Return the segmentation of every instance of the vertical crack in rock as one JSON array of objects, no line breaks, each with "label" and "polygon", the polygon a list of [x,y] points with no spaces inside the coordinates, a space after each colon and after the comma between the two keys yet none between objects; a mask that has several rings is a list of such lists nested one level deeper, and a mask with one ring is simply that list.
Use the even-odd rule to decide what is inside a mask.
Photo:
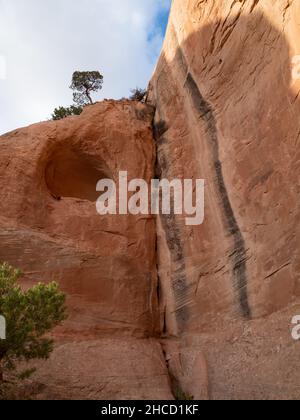
[{"label": "vertical crack in rock", "polygon": [[[234,237],[234,250],[231,256],[233,264],[234,284],[234,289],[238,295],[241,312],[245,318],[251,318],[251,311],[248,300],[246,262],[246,252],[245,241],[236,219],[225,184],[222,166],[219,154],[219,146],[217,125],[214,111],[212,107],[203,97],[192,75],[188,72],[185,84],[187,90],[200,117],[206,124],[211,148],[213,156],[213,162],[216,175],[216,186],[220,197],[228,231]],[[181,54],[183,61],[183,54]]]}]

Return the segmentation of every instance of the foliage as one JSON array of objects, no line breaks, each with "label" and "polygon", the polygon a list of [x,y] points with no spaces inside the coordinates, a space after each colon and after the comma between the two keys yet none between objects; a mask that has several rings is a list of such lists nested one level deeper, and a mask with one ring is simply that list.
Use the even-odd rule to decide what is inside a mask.
[{"label": "foliage", "polygon": [[145,89],[143,89],[136,87],[135,89],[131,89],[131,93],[130,100],[137,101],[143,101],[147,92]]},{"label": "foliage", "polygon": [[175,395],[174,395],[176,400],[179,401],[193,401],[194,399],[194,397],[187,394],[179,387],[178,386],[175,390]]},{"label": "foliage", "polygon": [[29,377],[33,370],[29,370],[19,373],[16,372],[16,362],[29,361],[33,359],[47,359],[50,355],[53,349],[53,341],[44,335],[49,332],[56,326],[60,324],[66,319],[65,296],[59,289],[57,283],[53,282],[46,284],[38,284],[26,290],[21,289],[17,282],[21,274],[19,270],[14,269],[7,264],[0,264],[0,313],[6,320],[6,340],[0,340],[0,399],[2,394],[6,392],[10,384],[6,381],[4,375],[8,374],[10,380],[12,372],[19,381]]},{"label": "foliage", "polygon": [[83,72],[77,71],[73,73],[71,86],[70,87],[74,92],[73,99],[76,104],[80,106],[84,106],[89,104],[93,104],[93,101],[91,95],[92,92],[96,92],[102,89],[103,81],[103,77],[99,71],[91,71]]},{"label": "foliage", "polygon": [[55,120],[60,120],[65,118],[69,116],[76,115],[80,115],[82,112],[84,107],[72,105],[69,107],[63,107],[55,108],[55,109],[52,115],[52,119]]}]

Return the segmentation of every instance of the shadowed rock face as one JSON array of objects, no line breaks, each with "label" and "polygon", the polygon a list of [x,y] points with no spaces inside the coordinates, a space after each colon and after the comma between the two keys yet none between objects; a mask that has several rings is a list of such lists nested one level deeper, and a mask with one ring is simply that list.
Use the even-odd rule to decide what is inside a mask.
[{"label": "shadowed rock face", "polygon": [[163,51],[150,84],[149,102],[156,107],[155,123],[159,173],[164,178],[198,178],[206,180],[206,213],[203,227],[186,227],[182,218],[175,215],[168,219],[162,218],[158,224],[159,272],[164,298],[161,302],[161,312],[165,312],[166,330],[175,335],[191,330],[198,330],[215,318],[216,313],[226,314],[230,318],[250,319],[267,315],[284,307],[299,293],[299,260],[297,231],[299,222],[299,151],[297,145],[299,134],[299,81],[292,79],[292,56],[299,53],[297,23],[300,17],[300,11],[298,2],[244,1],[184,1],[174,0]]},{"label": "shadowed rock face", "polygon": [[[173,0],[167,33],[162,53],[149,86],[148,100],[156,109],[154,124],[157,149],[157,173],[161,178],[206,179],[205,223],[200,227],[187,227],[182,216],[160,217],[157,223],[161,326],[166,338],[164,344],[171,380],[190,395],[205,398],[207,374],[202,355],[203,350],[208,363],[210,397],[214,399],[299,398],[299,375],[291,367],[299,362],[299,349],[292,342],[290,332],[291,319],[299,310],[300,243],[299,226],[299,142],[300,80],[293,66],[294,56],[300,54],[300,5],[298,1],[275,0],[212,1]],[[290,378],[286,384],[287,371]]]},{"label": "shadowed rock face", "polygon": [[113,179],[112,173],[104,161],[101,161],[91,157],[83,151],[72,149],[68,146],[64,147],[60,145],[52,154],[45,170],[45,181],[50,192],[53,197],[58,199],[65,198],[77,198],[88,201],[95,202],[99,196],[95,187],[100,179]]}]

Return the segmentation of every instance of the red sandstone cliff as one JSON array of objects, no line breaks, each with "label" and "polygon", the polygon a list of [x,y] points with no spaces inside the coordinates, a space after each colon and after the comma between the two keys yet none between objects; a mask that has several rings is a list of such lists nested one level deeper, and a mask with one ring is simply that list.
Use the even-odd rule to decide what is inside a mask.
[{"label": "red sandstone cliff", "polygon": [[[170,398],[177,387],[198,399],[299,398],[299,343],[293,341],[290,332],[292,316],[300,313],[299,288],[300,259],[299,254],[299,141],[300,81],[294,67],[294,57],[300,54],[300,2],[288,0],[174,0],[163,50],[149,87],[148,105],[125,101],[107,101],[87,108],[81,116],[35,125],[0,137],[0,211],[1,235],[0,258],[23,269],[25,286],[37,280],[58,280],[68,297],[70,317],[64,327],[56,332],[57,347],[49,362],[41,363],[33,382],[36,398],[153,399]],[[206,183],[205,223],[201,226],[186,227],[183,216],[153,217],[115,216],[100,218],[95,209],[95,184],[101,178],[115,178],[121,170],[128,170],[130,178],[143,178],[148,182],[156,175],[165,178],[204,178]]]},{"label": "red sandstone cliff", "polygon": [[[295,56],[300,53],[300,5],[298,1],[220,0],[173,0],[168,29],[162,53],[150,85],[149,102],[156,106],[155,129],[158,158],[158,172],[165,178],[204,178],[206,183],[205,223],[200,227],[186,227],[182,216],[161,217],[158,223],[158,248],[159,274],[162,291],[160,304],[162,319],[167,334],[181,337],[179,347],[187,340],[189,349],[204,345],[207,338],[203,333],[219,328],[207,349],[214,378],[212,393],[216,397],[280,396],[285,378],[285,369],[290,371],[294,356],[283,352],[293,346],[289,334],[290,319],[284,318],[285,326],[278,336],[265,317],[287,307],[299,296],[300,259],[299,254],[299,124],[300,104],[299,97],[300,81],[295,66]],[[282,359],[268,362],[262,352],[272,352],[272,346],[281,333],[284,337]],[[236,331],[261,325],[264,339],[257,333],[252,333],[246,355],[243,340]],[[231,335],[237,334],[238,348],[225,346]],[[275,380],[269,372],[272,362],[280,372]],[[294,377],[288,392],[297,396],[294,386],[298,379]],[[257,376],[253,382],[246,375],[252,370]],[[264,350],[258,350],[258,342],[264,342]],[[233,374],[232,363],[238,368],[239,373]],[[224,328],[231,332],[224,338]],[[255,357],[260,367],[255,367]]]},{"label": "red sandstone cliff", "polygon": [[155,149],[152,132],[153,107],[130,101],[107,101],[86,108],[80,117],[73,117],[57,122],[48,122],[15,131],[1,137],[0,183],[1,187],[0,215],[1,227],[0,260],[21,268],[24,273],[23,286],[27,286],[36,281],[58,281],[68,298],[69,319],[56,334],[60,345],[49,362],[41,364],[37,381],[47,387],[40,397],[53,398],[150,398],[171,397],[168,374],[161,347],[153,338],[159,336],[157,289],[155,220],[153,216],[114,216],[100,217],[96,210],[96,184],[101,178],[117,179],[120,171],[127,170],[129,178],[141,178],[150,183],[154,171]]}]

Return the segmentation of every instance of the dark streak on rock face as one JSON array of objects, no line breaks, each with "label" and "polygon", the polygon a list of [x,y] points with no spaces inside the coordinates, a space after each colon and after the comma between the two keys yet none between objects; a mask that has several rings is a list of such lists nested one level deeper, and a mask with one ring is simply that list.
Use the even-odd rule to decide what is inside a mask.
[{"label": "dark streak on rock face", "polygon": [[[188,71],[185,86],[201,119],[206,123],[208,131],[208,135],[213,156],[213,162],[216,175],[216,186],[219,194],[223,209],[224,217],[228,230],[234,239],[234,251],[231,256],[233,264],[234,284],[234,288],[239,297],[239,302],[242,313],[245,318],[251,318],[251,311],[248,300],[247,285],[246,258],[246,252],[245,241],[239,227],[229,198],[224,179],[221,161],[219,155],[219,147],[217,126],[213,108],[203,97],[192,75]],[[183,54],[181,54],[183,61]]]},{"label": "dark streak on rock face", "polygon": [[186,276],[186,270],[185,261],[183,253],[183,247],[181,241],[181,234],[177,224],[176,217],[173,210],[170,215],[162,215],[161,218],[167,241],[168,247],[172,256],[172,262],[176,268],[172,272],[171,282],[176,306],[176,317],[179,329],[181,332],[183,329],[185,324],[189,318],[188,310],[186,304],[188,297],[188,288]]},{"label": "dark streak on rock face", "polygon": [[166,122],[162,120],[155,124],[154,125],[154,133],[156,141],[160,141],[163,137],[163,135],[167,132],[169,128],[166,123]]},{"label": "dark streak on rock face", "polygon": [[[166,237],[167,244],[172,257],[172,262],[176,267],[171,274],[171,282],[175,303],[176,319],[180,333],[184,328],[185,323],[189,320],[189,314],[186,305],[188,293],[188,285],[187,285],[185,261],[183,252],[183,248],[181,240],[181,233],[177,223],[176,217],[174,213],[174,208],[171,208],[171,215],[161,215],[162,224]],[[165,154],[164,146],[168,143],[167,138],[164,136],[168,129],[167,124],[162,119],[158,123],[154,124],[154,135],[157,146],[157,152],[156,175],[159,179],[168,178],[169,172],[169,165],[168,160]]]},{"label": "dark streak on rock face", "polygon": [[146,121],[154,116],[155,110],[156,109],[152,106],[148,104],[143,104],[143,107],[135,108],[134,107],[135,114],[137,119],[142,121]]}]

